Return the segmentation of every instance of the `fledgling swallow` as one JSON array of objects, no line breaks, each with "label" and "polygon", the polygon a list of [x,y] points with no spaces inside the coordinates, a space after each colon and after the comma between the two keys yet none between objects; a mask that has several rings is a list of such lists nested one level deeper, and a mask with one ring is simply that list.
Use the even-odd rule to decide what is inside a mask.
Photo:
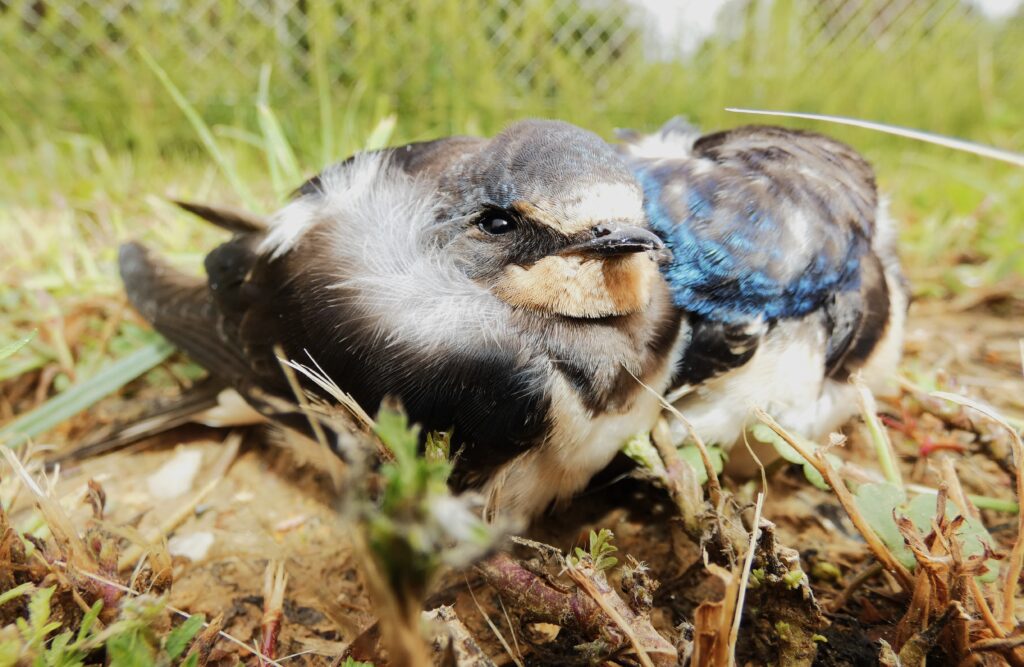
[{"label": "fledgling swallow", "polygon": [[665,245],[648,224],[643,189],[618,151],[594,134],[558,121],[523,121],[489,140],[458,136],[358,155],[330,168],[301,187],[294,198],[266,224],[193,206],[194,211],[236,232],[205,258],[206,280],[182,275],[135,242],[122,246],[119,266],[131,303],[155,328],[257,408],[270,413],[266,396],[292,397],[274,350],[278,344],[290,359],[310,359],[371,414],[385,397],[396,397],[423,430],[452,431],[456,485],[483,488],[499,512],[528,517],[581,489],[630,436],[650,429],[660,413],[659,396],[671,379],[681,316],[658,266]]},{"label": "fledgling swallow", "polygon": [[[622,148],[645,192],[647,218],[673,255],[663,269],[675,306],[683,313],[682,338],[668,396],[705,440],[731,446],[753,419],[752,408],[761,407],[787,428],[814,440],[828,435],[859,411],[850,375],[859,372],[870,388],[880,391],[900,360],[908,294],[895,249],[896,230],[877,191],[872,167],[852,148],[820,134],[767,126],[750,126],[704,136],[678,118],[651,136],[629,135]],[[673,423],[676,442],[687,436],[682,424]]]}]

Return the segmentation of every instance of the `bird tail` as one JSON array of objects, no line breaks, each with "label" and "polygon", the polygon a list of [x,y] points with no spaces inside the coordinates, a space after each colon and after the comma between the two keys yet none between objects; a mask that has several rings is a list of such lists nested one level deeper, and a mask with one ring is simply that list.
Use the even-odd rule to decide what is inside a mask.
[{"label": "bird tail", "polygon": [[209,379],[198,384],[184,393],[147,410],[142,415],[119,421],[98,432],[71,449],[58,452],[46,461],[48,465],[70,461],[78,461],[118,450],[145,439],[164,433],[184,424],[195,421],[196,417],[218,405],[218,395],[224,388],[220,382]]},{"label": "bird tail", "polygon": [[251,370],[236,341],[232,341],[229,332],[230,326],[225,322],[205,279],[187,275],[173,268],[140,243],[130,242],[122,245],[119,254],[120,272],[129,301],[135,308],[155,329],[187,354],[213,376],[222,380],[228,386],[241,386],[251,375]]}]

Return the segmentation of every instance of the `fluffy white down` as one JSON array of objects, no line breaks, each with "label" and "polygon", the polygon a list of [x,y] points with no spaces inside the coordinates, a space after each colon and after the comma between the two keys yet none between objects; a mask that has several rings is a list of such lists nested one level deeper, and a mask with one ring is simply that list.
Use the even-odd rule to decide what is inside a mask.
[{"label": "fluffy white down", "polygon": [[445,253],[433,238],[438,198],[433,185],[390,167],[386,159],[376,154],[356,156],[351,163],[335,166],[323,172],[318,192],[296,199],[273,217],[271,229],[260,250],[278,257],[293,248],[302,236],[318,225],[329,225],[336,232],[329,235],[337,279],[333,286],[337,295],[323,306],[342,305],[358,313],[349,323],[361,319],[372,328],[373,335],[357,343],[369,346],[385,346],[402,343],[425,350],[441,350],[457,341],[508,342],[508,322],[502,304],[488,291],[468,278],[455,264],[450,253]]}]

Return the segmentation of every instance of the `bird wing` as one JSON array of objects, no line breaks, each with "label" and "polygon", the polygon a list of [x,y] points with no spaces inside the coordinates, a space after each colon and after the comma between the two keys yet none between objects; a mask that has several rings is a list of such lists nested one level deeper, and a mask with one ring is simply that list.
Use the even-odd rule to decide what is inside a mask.
[{"label": "bird wing", "polygon": [[650,224],[664,239],[673,257],[663,269],[677,306],[689,315],[692,341],[677,370],[676,385],[692,385],[747,363],[775,321],[823,313],[828,333],[827,372],[839,368],[871,311],[865,300],[877,300],[885,282],[877,259],[870,253],[878,202],[873,172],[869,164],[850,147],[819,134],[768,126],[749,126],[699,137],[693,128],[674,120],[654,136],[634,137],[623,149],[645,191],[645,205]]}]

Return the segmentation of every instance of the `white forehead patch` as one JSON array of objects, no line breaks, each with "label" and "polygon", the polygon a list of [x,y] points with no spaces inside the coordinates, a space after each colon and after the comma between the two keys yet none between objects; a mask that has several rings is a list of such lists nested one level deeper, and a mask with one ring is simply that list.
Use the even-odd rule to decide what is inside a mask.
[{"label": "white forehead patch", "polygon": [[643,215],[643,197],[639,187],[622,183],[594,185],[576,193],[577,199],[567,207],[566,213],[569,220],[596,224],[602,221],[621,219],[637,219]]}]

